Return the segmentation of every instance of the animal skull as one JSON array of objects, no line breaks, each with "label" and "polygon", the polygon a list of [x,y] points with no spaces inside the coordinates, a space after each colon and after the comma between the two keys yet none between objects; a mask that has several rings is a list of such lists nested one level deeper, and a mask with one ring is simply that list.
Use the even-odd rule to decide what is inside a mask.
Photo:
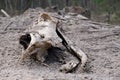
[{"label": "animal skull", "polygon": [[55,46],[60,43],[61,43],[67,48],[70,53],[78,59],[78,61],[77,62],[71,61],[73,62],[68,62],[68,64],[64,65],[60,68],[61,71],[68,72],[73,69],[80,64],[82,69],[85,65],[87,61],[87,57],[84,52],[83,52],[78,48],[75,46],[73,46],[73,43],[64,35],[63,34],[60,30],[59,28],[60,26],[60,22],[55,22],[54,19],[47,14],[45,13],[43,13],[43,15],[42,13],[36,22],[35,21],[32,27],[28,30],[26,34],[21,36],[20,39],[20,44],[22,44],[24,48],[25,51],[22,53],[21,60],[23,60],[31,55],[35,53],[37,53],[36,58],[38,60],[42,63],[45,59],[44,58],[45,55],[47,55],[47,48],[48,50],[51,46]]}]

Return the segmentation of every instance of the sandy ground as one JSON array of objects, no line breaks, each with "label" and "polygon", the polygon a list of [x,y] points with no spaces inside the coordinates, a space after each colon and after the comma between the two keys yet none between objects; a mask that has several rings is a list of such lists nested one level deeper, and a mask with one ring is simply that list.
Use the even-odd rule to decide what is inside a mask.
[{"label": "sandy ground", "polygon": [[[113,25],[109,25],[104,23],[99,23],[88,20],[81,20],[80,17],[76,16],[70,16],[65,19],[67,20],[63,22],[63,29],[65,32],[66,36],[72,41],[87,54],[88,58],[88,61],[86,65],[86,69],[84,73],[68,73],[66,74],[58,71],[61,65],[62,64],[56,61],[50,62],[49,61],[48,67],[41,65],[33,60],[32,59],[28,59],[28,61],[24,64],[23,64],[18,61],[21,54],[21,47],[19,44],[19,38],[25,29],[31,26],[32,21],[37,18],[38,15],[40,11],[43,11],[41,9],[37,9],[35,10],[29,10],[24,13],[24,14],[10,18],[0,17],[0,80],[120,80],[120,26]],[[71,59],[72,56],[68,56],[67,58]]]}]

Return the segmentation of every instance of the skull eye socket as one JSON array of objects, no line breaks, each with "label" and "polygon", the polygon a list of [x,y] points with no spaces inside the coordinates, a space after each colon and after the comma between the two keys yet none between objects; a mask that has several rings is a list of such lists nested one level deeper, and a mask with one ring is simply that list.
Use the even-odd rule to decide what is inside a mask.
[{"label": "skull eye socket", "polygon": [[30,34],[27,33],[27,34],[21,36],[19,40],[19,43],[25,48],[23,49],[27,49],[28,45],[29,46],[31,39],[31,38]]},{"label": "skull eye socket", "polygon": [[40,38],[45,38],[45,36],[43,35],[39,35],[42,37]]}]

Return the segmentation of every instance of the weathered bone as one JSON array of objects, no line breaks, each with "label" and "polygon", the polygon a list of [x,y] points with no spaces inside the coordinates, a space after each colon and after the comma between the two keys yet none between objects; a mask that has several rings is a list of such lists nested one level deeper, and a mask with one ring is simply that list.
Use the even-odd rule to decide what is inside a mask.
[{"label": "weathered bone", "polygon": [[[22,43],[22,45],[23,45],[25,49],[24,53],[22,53],[22,55],[21,59],[23,60],[27,57],[35,53],[36,50],[37,52],[36,58],[40,61],[43,62],[44,60],[43,56],[48,53],[46,53],[47,49],[48,49],[52,46],[56,46],[56,44],[58,44],[62,42],[64,46],[68,49],[69,52],[77,58],[77,61],[71,61],[61,67],[60,70],[64,72],[68,72],[74,69],[75,69],[79,64],[81,68],[85,68],[84,67],[87,61],[87,57],[84,52],[83,52],[68,39],[60,30],[60,22],[55,23],[52,19],[48,14],[42,14],[38,20],[37,24],[34,25],[29,31],[29,35],[27,35],[27,38],[29,38],[30,41],[27,42],[27,45],[24,45],[24,41],[23,43],[22,40],[25,40],[26,39],[25,36],[23,36],[20,38]],[[30,39],[29,37],[30,35]],[[81,66],[80,64],[81,62]],[[43,28],[40,28],[41,27]]]},{"label": "weathered bone", "polygon": [[[59,26],[60,26],[59,22],[56,24],[56,32],[58,35],[62,39],[62,42],[64,46],[68,49],[68,51],[79,60],[79,63],[78,62],[75,62],[76,63],[72,62],[72,63],[70,62],[71,64],[68,63],[68,64],[63,65],[64,67],[61,68],[60,70],[65,72],[69,72],[70,70],[73,70],[71,68],[73,68],[73,69],[78,66],[80,63],[81,62],[81,69],[83,69],[87,61],[87,57],[86,54],[75,45],[60,31]],[[71,68],[68,68],[68,66],[71,67]],[[74,64],[72,65],[72,64]],[[74,67],[73,67],[74,66]],[[63,69],[62,69],[63,68]]]},{"label": "weathered bone", "polygon": [[[26,45],[23,41],[21,41],[23,46],[24,46],[25,50],[22,54],[21,59],[22,61],[26,58],[35,53],[35,52],[34,50],[39,48],[39,52],[37,49],[37,55],[40,55],[38,54],[42,55],[46,54],[47,49],[51,47],[52,46],[54,46],[62,41],[58,36],[56,33],[55,28],[56,30],[56,24],[51,17],[47,14],[43,13],[44,14],[40,15],[39,19],[37,20],[37,24],[35,24],[31,27],[29,31],[26,32],[30,35],[31,40],[30,41],[30,42],[28,40]],[[41,57],[36,56],[36,57],[40,62],[40,58]],[[24,36],[23,36],[19,39],[24,39]],[[42,63],[44,60],[41,61]],[[27,43],[29,42],[29,44]]]}]

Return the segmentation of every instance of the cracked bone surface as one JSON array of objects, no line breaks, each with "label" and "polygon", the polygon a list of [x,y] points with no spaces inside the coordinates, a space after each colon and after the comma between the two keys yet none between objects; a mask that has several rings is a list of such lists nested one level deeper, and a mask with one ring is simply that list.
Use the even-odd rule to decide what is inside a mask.
[{"label": "cracked bone surface", "polygon": [[[79,66],[83,68],[87,61],[87,57],[84,52],[81,51],[78,47],[74,46],[72,42],[61,32],[59,28],[61,27],[59,26],[61,26],[59,21],[54,21],[53,17],[50,17],[48,14],[44,13],[42,14],[41,14],[37,21],[35,21],[32,27],[31,27],[27,30],[26,31],[28,34],[25,35],[20,38],[20,42],[23,46],[25,49],[26,50],[22,53],[21,60],[23,60],[31,55],[35,53],[37,53],[36,57],[38,61],[44,62],[44,56],[47,55],[47,49],[51,48],[51,46],[54,46],[54,48],[57,44],[62,43],[67,49],[70,53],[71,54],[76,58],[77,58],[77,61],[71,61],[61,66],[60,71],[64,72],[68,72],[72,70],[78,66],[78,65],[82,65],[81,66]],[[25,42],[26,39],[30,39],[29,40]],[[25,38],[26,37],[28,38]]]}]

